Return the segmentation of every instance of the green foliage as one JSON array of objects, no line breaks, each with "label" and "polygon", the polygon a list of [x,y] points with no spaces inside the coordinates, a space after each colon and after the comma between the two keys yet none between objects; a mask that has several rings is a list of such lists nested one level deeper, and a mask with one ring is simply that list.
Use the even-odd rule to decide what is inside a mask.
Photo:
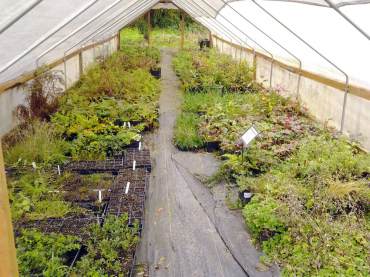
[{"label": "green foliage", "polygon": [[199,122],[199,118],[197,115],[190,113],[183,113],[177,118],[175,132],[174,130],[175,142],[178,148],[182,150],[190,150],[200,148],[203,146],[204,142],[198,133],[197,126]]},{"label": "green foliage", "polygon": [[[151,11],[151,24],[152,28],[174,30],[178,30],[180,25],[180,13],[178,10],[164,9],[155,9]],[[204,28],[193,20],[190,16],[185,15],[185,28],[188,30],[203,30]],[[140,17],[137,21],[132,25],[137,27],[142,34],[146,34],[148,29],[147,26],[147,20],[145,16]]]},{"label": "green foliage", "polygon": [[57,276],[68,276],[68,265],[66,265],[67,257],[68,252],[79,249],[80,245],[76,237],[69,236],[65,236],[57,234],[44,234],[34,230],[23,230],[22,234],[16,239],[17,251],[17,255],[19,266],[19,271],[21,276],[48,276],[52,277]]},{"label": "green foliage", "polygon": [[[248,79],[240,79],[239,73],[245,77],[249,69],[235,67],[234,71],[228,67],[232,63],[227,57],[209,52],[199,52],[183,51],[175,59],[174,66],[183,83],[183,88],[187,92],[182,106],[183,110],[176,127],[183,131],[190,130],[206,143],[214,141],[221,143],[221,147],[223,163],[216,177],[237,183],[241,190],[247,189],[255,194],[252,201],[244,207],[243,214],[247,227],[251,232],[255,242],[261,246],[265,254],[262,259],[266,263],[276,262],[282,266],[283,276],[369,276],[370,270],[368,263],[369,243],[369,214],[370,190],[369,186],[370,166],[370,155],[363,153],[343,138],[335,138],[330,131],[320,127],[307,116],[300,105],[282,97],[277,93],[260,89],[252,84],[248,87]],[[240,150],[236,144],[239,138],[252,124],[261,132],[257,139],[250,144],[242,157]],[[182,125],[182,117],[196,117],[198,122],[192,124],[192,128]],[[221,94],[217,86],[226,88]],[[225,64],[225,72],[222,71],[221,64]],[[175,136],[176,144],[179,139]]]},{"label": "green foliage", "polygon": [[[97,224],[90,226],[90,238],[87,242],[87,248],[88,254],[81,259],[77,264],[74,270],[79,276],[126,276],[129,264],[132,260],[132,254],[138,242],[138,225],[136,224],[132,227],[128,227],[128,218],[127,213],[119,217],[109,216],[105,219],[104,225],[101,227]],[[126,267],[122,266],[126,263]]]},{"label": "green foliage", "polygon": [[[77,85],[65,94],[60,101],[60,109],[51,119],[59,134],[71,143],[70,155],[75,159],[100,159],[118,152],[124,147],[141,138],[140,134],[143,130],[152,128],[157,126],[158,110],[159,82],[148,73],[149,68],[156,64],[159,59],[159,52],[151,49],[127,47],[125,51],[115,55],[106,61],[90,69]],[[137,123],[134,126],[128,127],[125,122]]]},{"label": "green foliage", "polygon": [[[151,35],[151,44],[159,48],[165,47],[170,48],[178,48],[180,45],[180,34],[179,29],[165,28],[159,28],[157,27],[152,30]],[[127,46],[137,45],[138,48],[142,45],[146,45],[143,34],[139,32],[139,29],[134,27],[126,27],[121,32],[121,47],[123,51]],[[204,28],[187,28],[184,35],[184,48],[189,49],[195,49],[199,48],[198,43],[199,38],[203,38],[208,37],[208,33]],[[145,25],[143,27],[147,28]]]},{"label": "green foliage", "polygon": [[183,51],[178,54],[174,60],[175,69],[183,84],[183,87],[186,92],[197,92],[212,89],[222,89],[228,92],[252,92],[258,90],[258,86],[253,81],[253,69],[245,62],[238,62],[234,61],[228,56],[211,49],[208,51]]},{"label": "green foliage", "polygon": [[58,199],[59,198],[49,199],[41,200],[35,203],[33,209],[27,216],[30,220],[39,220],[49,218],[61,218],[68,214],[68,213],[72,211],[71,206],[69,203]]},{"label": "green foliage", "polygon": [[47,123],[42,123],[38,121],[35,121],[23,129],[14,146],[5,149],[5,160],[6,164],[15,166],[20,165],[26,165],[30,166],[33,162],[37,165],[44,165],[42,166],[61,163],[65,160],[65,155],[69,149],[69,145],[57,135],[51,124]]},{"label": "green foliage", "polygon": [[55,184],[51,181],[51,177],[47,174],[41,171],[35,171],[37,172],[27,173],[23,175],[18,179],[11,180],[9,184],[9,196],[11,204],[11,209],[12,217],[16,220],[25,217],[28,219],[38,219],[62,217],[71,211],[71,206],[67,203],[49,193],[50,190],[55,189]]},{"label": "green foliage", "polygon": [[[369,246],[366,240],[368,233],[367,227],[369,210],[370,192],[365,176],[369,173],[369,155],[360,153],[343,139],[335,139],[328,135],[309,137],[303,140],[299,149],[290,158],[280,165],[257,178],[247,177],[240,177],[238,183],[243,188],[248,188],[260,196],[254,198],[251,204],[246,205],[243,212],[247,225],[251,230],[254,236],[261,241],[260,237],[267,224],[271,226],[271,220],[278,219],[287,231],[277,233],[262,242],[262,248],[269,257],[283,265],[285,275],[322,276],[366,276],[370,269],[366,262]],[[265,212],[271,216],[266,217]]]},{"label": "green foliage", "polygon": [[280,219],[277,216],[277,210],[280,208],[279,205],[273,198],[259,199],[255,197],[249,204],[244,207],[243,212],[243,216],[245,217],[246,223],[253,236],[260,238],[264,233],[271,236],[276,233],[280,233],[284,231],[284,226]]},{"label": "green foliage", "polygon": [[272,259],[279,262],[283,267],[282,276],[369,276],[370,268],[367,262],[369,245],[365,234],[365,229],[360,225],[365,223],[355,218],[349,218],[339,221],[333,221],[324,217],[317,218],[301,218],[298,225],[286,232],[274,236],[270,239],[262,243],[262,250]]},{"label": "green foliage", "polygon": [[[13,220],[17,222],[18,228],[33,221],[64,217],[68,214],[75,215],[86,211],[71,203],[76,194],[82,194],[92,188],[110,187],[112,179],[108,183],[102,175],[83,176],[77,177],[71,173],[60,176],[48,174],[50,168],[60,165],[68,159],[100,159],[121,152],[125,146],[141,139],[141,132],[157,126],[158,112],[159,82],[149,72],[151,68],[158,67],[160,53],[158,49],[133,46],[117,53],[111,57],[92,66],[75,86],[67,91],[57,99],[58,107],[57,111],[46,108],[42,110],[42,119],[51,120],[47,123],[35,121],[29,121],[16,131],[5,145],[6,163],[17,168],[19,174],[9,178],[9,195]],[[87,242],[88,253],[78,264],[73,274],[80,276],[126,276],[131,265],[135,247],[138,241],[138,224],[128,228],[128,215],[121,217],[107,217],[103,227],[96,224],[89,230],[90,238]],[[70,276],[69,267],[70,251],[79,249],[80,245],[77,238],[53,234],[45,235],[33,230],[25,230],[17,239],[18,256],[21,274],[25,276]],[[36,95],[40,101],[44,106],[45,95]],[[63,191],[67,193],[55,193],[54,190]],[[63,201],[71,198],[71,202]]]}]

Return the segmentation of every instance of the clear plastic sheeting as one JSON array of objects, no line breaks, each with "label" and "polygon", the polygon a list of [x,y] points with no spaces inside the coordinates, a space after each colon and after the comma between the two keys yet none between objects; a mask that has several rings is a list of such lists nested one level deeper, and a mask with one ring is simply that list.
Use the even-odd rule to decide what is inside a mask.
[{"label": "clear plastic sheeting", "polygon": [[[322,0],[264,0],[267,1],[275,1],[294,2],[303,4],[318,5],[316,6],[330,7],[330,3],[329,5],[328,1]],[[367,4],[369,4],[370,2],[369,0],[344,0],[346,1],[340,0],[330,0],[331,3],[335,6],[340,8],[340,7],[352,5]]]},{"label": "clear plastic sheeting", "polygon": [[[296,3],[290,3],[279,1],[258,1],[262,6],[301,37],[318,51],[349,75],[350,83],[370,88],[369,70],[370,62],[370,42],[359,32],[332,9],[311,5],[304,5]],[[251,1],[243,1],[231,4],[235,9],[287,48],[302,61],[302,68],[340,81],[345,82],[345,75],[303,43]],[[227,7],[220,12],[236,26],[243,26],[242,29],[266,48],[273,53],[275,58],[284,62],[297,65],[296,61],[291,56],[235,13],[231,8]],[[346,7],[351,9],[351,15],[357,18],[358,22],[367,23],[362,25],[365,30],[370,30],[370,22],[367,18],[370,13],[370,4]],[[222,22],[241,36],[240,32],[224,21]],[[219,16],[218,20],[223,21]]]},{"label": "clear plastic sheeting", "polygon": [[[370,59],[370,40],[365,37],[370,33],[370,0],[247,0],[241,1],[219,0],[174,0],[173,3],[209,29],[213,33],[229,41],[258,51],[273,59],[345,82],[347,73],[350,83],[370,88],[368,73]],[[63,57],[82,46],[105,39],[115,34],[122,28],[160,2],[156,0],[67,0],[60,1],[48,0],[1,0],[0,5],[0,39],[0,83],[13,79],[42,65]],[[267,13],[274,16],[299,36],[300,40]]]},{"label": "clear plastic sheeting", "polygon": [[[36,6],[22,17],[2,34],[0,34],[0,71],[15,59],[25,53],[35,45],[39,45],[4,71],[0,73],[0,83],[13,79],[26,72],[29,72],[35,69],[38,56],[69,35],[107,7],[117,1],[113,0],[66,0],[60,1],[44,0]],[[82,38],[94,33],[99,27],[113,19],[116,16],[121,15],[121,20],[119,28],[112,29],[91,41],[85,41],[91,43],[113,35],[117,30],[137,17],[154,5],[157,1],[128,0],[123,0],[118,4],[54,49],[48,53],[38,61],[39,65],[48,63],[64,56],[66,50],[72,46]],[[10,21],[12,16],[17,16],[17,9],[21,7],[24,9],[28,1],[0,1],[0,9],[3,13],[8,15],[5,19],[1,21],[3,26]],[[56,30],[63,25],[63,27],[54,34],[50,37],[43,41],[50,33]],[[64,26],[65,22],[73,18],[70,22]],[[80,48],[82,45],[75,46]]]}]

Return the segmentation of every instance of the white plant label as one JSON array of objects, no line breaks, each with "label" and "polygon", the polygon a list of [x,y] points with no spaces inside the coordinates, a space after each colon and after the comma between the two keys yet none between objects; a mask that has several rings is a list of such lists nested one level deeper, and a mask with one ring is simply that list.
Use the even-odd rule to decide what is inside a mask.
[{"label": "white plant label", "polygon": [[136,160],[134,160],[133,163],[133,171],[137,170],[136,169]]},{"label": "white plant label", "polygon": [[243,143],[243,147],[245,148],[257,137],[259,133],[255,128],[253,125],[252,127],[247,130],[243,135],[241,138],[241,139]]},{"label": "white plant label", "polygon": [[61,170],[59,165],[57,166],[58,174],[59,175],[61,175]]},{"label": "white plant label", "polygon": [[127,182],[126,189],[125,190],[125,194],[128,194],[130,185],[130,182]]},{"label": "white plant label", "polygon": [[98,200],[100,204],[102,201],[102,192],[100,189],[98,192]]},{"label": "white plant label", "polygon": [[140,140],[138,150],[141,151],[141,148],[142,144]]},{"label": "white plant label", "polygon": [[252,193],[248,192],[244,192],[243,195],[244,198],[247,199],[252,197]]}]

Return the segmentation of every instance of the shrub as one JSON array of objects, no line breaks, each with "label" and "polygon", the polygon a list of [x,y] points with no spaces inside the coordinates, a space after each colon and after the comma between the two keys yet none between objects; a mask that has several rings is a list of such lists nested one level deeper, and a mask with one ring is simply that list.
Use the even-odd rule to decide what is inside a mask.
[{"label": "shrub", "polygon": [[58,99],[57,97],[62,91],[61,85],[63,84],[63,80],[61,77],[59,72],[52,72],[48,71],[48,72],[42,74],[33,79],[28,86],[29,94],[26,98],[26,105],[19,105],[16,110],[19,118],[23,121],[29,122],[28,121],[37,119],[43,121],[47,121],[50,119],[50,115],[56,111],[58,107]]}]

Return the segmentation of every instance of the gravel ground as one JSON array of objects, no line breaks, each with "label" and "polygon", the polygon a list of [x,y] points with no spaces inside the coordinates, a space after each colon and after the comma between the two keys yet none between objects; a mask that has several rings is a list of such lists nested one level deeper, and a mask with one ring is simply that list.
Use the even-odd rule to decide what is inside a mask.
[{"label": "gravel ground", "polygon": [[168,49],[162,49],[162,92],[160,100],[160,127],[156,132],[148,136],[145,143],[150,148],[153,161],[153,168],[146,206],[145,226],[143,232],[143,237],[138,252],[137,263],[148,263],[150,276],[192,277],[203,276],[217,277],[262,276],[278,276],[277,272],[262,266],[258,263],[259,252],[251,245],[249,236],[244,227],[240,212],[230,211],[224,204],[225,191],[223,185],[218,185],[211,191],[201,184],[195,176],[202,175],[211,175],[217,170],[218,162],[211,154],[179,152],[173,145],[173,129],[181,103],[182,95],[179,88],[180,83],[172,68],[172,58],[175,51]]}]

